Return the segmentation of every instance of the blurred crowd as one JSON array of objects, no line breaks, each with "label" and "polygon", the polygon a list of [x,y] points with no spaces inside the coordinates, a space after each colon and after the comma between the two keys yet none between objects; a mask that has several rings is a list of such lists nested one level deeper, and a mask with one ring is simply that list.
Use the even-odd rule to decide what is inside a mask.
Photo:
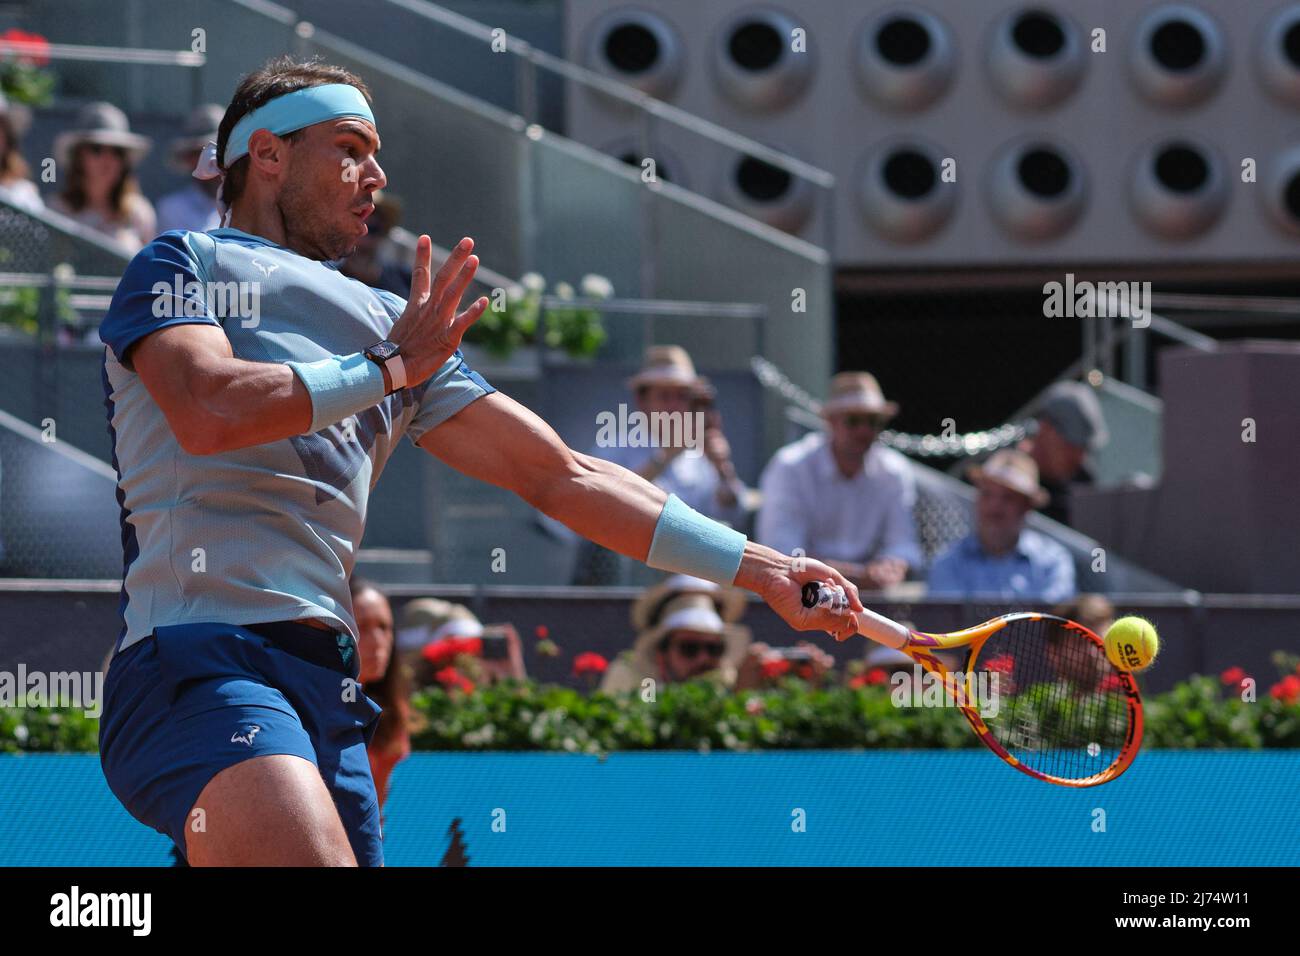
[{"label": "blurred crowd", "polygon": [[[197,106],[186,119],[179,134],[167,143],[167,164],[171,171],[188,179],[183,187],[151,198],[143,194],[137,172],[141,160],[155,146],[152,139],[132,131],[126,113],[109,102],[92,102],[82,107],[68,127],[54,139],[55,181],[43,195],[22,150],[22,140],[30,125],[30,111],[0,95],[0,199],[26,211],[53,210],[94,231],[131,256],[158,235],[171,230],[207,231],[221,225],[217,202],[220,179],[203,180],[191,177],[205,144],[216,141],[225,108],[215,103]],[[376,209],[368,221],[370,232],[340,269],[368,284],[406,296],[410,288],[410,268],[387,240],[402,212],[396,199],[376,194]]]}]

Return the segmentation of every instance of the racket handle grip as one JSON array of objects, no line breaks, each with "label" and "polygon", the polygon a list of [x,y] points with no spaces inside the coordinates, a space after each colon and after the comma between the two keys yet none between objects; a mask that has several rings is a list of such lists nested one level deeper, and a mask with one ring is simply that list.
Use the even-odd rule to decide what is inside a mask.
[{"label": "racket handle grip", "polygon": [[[868,609],[857,613],[859,634],[885,646],[895,649],[904,648],[910,642],[910,631],[901,624]],[[847,602],[840,588],[809,582],[802,587],[802,603],[809,608],[824,606],[836,609],[847,609]]]}]

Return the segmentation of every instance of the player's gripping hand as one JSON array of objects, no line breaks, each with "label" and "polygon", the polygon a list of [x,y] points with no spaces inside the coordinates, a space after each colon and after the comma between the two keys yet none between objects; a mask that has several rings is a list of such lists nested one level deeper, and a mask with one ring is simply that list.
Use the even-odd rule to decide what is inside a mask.
[{"label": "player's gripping hand", "polygon": [[[801,631],[826,630],[840,642],[857,633],[857,613],[864,610],[856,586],[835,569],[814,559],[801,557],[794,559],[750,542],[735,583],[756,593],[793,628]],[[808,608],[802,604],[802,585],[810,582],[835,584],[843,589],[846,603],[843,608],[818,607]]]},{"label": "player's gripping hand", "polygon": [[476,272],[479,260],[471,254],[473,240],[467,237],[460,241],[435,275],[432,274],[432,247],[429,235],[421,235],[418,241],[410,294],[406,309],[393,325],[388,339],[399,345],[409,385],[419,384],[432,376],[459,347],[464,333],[485,311],[489,302],[487,297],[478,298],[465,310],[457,312],[460,300]]}]

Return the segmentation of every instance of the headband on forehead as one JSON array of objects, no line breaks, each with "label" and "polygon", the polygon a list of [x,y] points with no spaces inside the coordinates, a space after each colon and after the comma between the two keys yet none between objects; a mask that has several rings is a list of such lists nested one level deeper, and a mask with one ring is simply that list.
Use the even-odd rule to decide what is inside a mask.
[{"label": "headband on forehead", "polygon": [[[223,176],[226,169],[248,152],[248,143],[253,133],[260,129],[266,129],[279,136],[334,118],[359,117],[374,123],[374,117],[364,96],[356,87],[346,84],[327,84],[302,89],[276,97],[241,118],[232,130],[226,146],[224,167],[217,163],[216,143],[210,142],[204,147],[192,176],[197,179],[208,180]],[[218,200],[222,215],[222,225],[229,225],[230,207],[224,202],[224,186]]]},{"label": "headband on forehead", "polygon": [[248,152],[248,142],[254,132],[264,128],[279,136],[334,118],[359,117],[374,123],[374,117],[363,95],[356,87],[346,84],[329,84],[301,89],[275,98],[240,119],[230,134],[224,156],[226,169]]}]

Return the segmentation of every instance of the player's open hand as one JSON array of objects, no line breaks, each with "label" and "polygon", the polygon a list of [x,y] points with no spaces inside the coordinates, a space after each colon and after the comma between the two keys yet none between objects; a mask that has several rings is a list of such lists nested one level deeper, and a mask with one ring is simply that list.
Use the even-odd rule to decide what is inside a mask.
[{"label": "player's open hand", "polygon": [[432,275],[432,245],[429,235],[421,235],[418,241],[410,293],[406,309],[393,326],[388,338],[400,347],[409,385],[419,384],[432,376],[459,347],[464,333],[486,310],[489,300],[482,296],[464,310],[457,312],[461,298],[472,280],[479,264],[478,256],[471,255],[474,243],[468,236],[458,243],[436,274]]}]

